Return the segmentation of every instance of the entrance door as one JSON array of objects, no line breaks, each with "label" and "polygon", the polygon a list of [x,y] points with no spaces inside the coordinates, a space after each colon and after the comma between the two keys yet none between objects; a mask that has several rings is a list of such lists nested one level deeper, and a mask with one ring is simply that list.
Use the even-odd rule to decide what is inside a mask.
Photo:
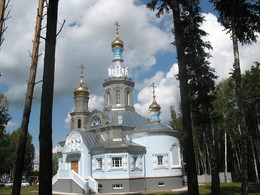
[{"label": "entrance door", "polygon": [[75,171],[77,174],[78,172],[78,161],[71,161],[71,169]]}]

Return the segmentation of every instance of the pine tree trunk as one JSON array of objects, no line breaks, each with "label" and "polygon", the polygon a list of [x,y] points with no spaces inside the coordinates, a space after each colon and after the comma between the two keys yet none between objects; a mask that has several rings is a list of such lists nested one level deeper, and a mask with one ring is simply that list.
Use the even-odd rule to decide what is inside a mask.
[{"label": "pine tree trunk", "polygon": [[241,195],[247,195],[248,193],[248,169],[247,165],[248,161],[247,152],[248,147],[247,146],[247,140],[248,140],[247,136],[248,136],[244,110],[242,97],[241,82],[241,76],[240,63],[239,56],[238,43],[238,39],[233,30],[232,32],[233,49],[234,55],[234,66],[233,64],[234,71],[233,76],[235,80],[235,88],[236,100],[238,111],[237,118],[238,124],[241,134],[241,142],[242,146],[241,147],[242,167],[243,167],[242,172],[242,180],[241,191]]},{"label": "pine tree trunk", "polygon": [[190,103],[188,89],[188,79],[187,70],[185,62],[185,57],[183,45],[184,39],[183,34],[183,30],[181,25],[179,7],[179,0],[170,1],[170,5],[172,12],[173,10],[173,15],[175,39],[177,54],[179,70],[180,92],[181,100],[182,120],[183,128],[185,153],[186,165],[188,185],[188,195],[199,195],[198,188],[197,173],[196,168],[194,148],[193,140],[191,119],[190,112]]},{"label": "pine tree trunk", "polygon": [[25,102],[24,106],[23,115],[20,133],[17,151],[16,153],[17,157],[16,156],[15,170],[14,183],[12,191],[12,195],[18,195],[20,194],[21,186],[22,175],[24,164],[24,160],[26,145],[27,136],[31,110],[32,101],[36,75],[37,70],[39,46],[40,42],[41,25],[42,21],[43,11],[43,6],[44,0],[39,0],[38,5],[38,13],[36,19],[36,25],[33,46],[32,53],[31,66],[29,76],[29,80],[27,84],[27,89]]},{"label": "pine tree trunk", "polygon": [[211,126],[210,117],[209,119],[210,113],[208,107],[205,105],[202,106],[204,107],[203,110],[204,116],[206,123],[204,127],[205,134],[206,140],[208,144],[209,153],[209,157],[211,172],[212,185],[211,186],[211,194],[214,195],[219,195],[220,193],[220,187],[219,172],[218,163],[216,155],[217,153],[215,147],[213,143],[213,135]]},{"label": "pine tree trunk", "polygon": [[225,145],[225,152],[224,157],[225,163],[224,178],[226,184],[227,182],[227,170],[228,172],[227,167],[227,136],[226,127],[225,129],[224,139]]},{"label": "pine tree trunk", "polygon": [[[230,135],[229,139],[230,137],[231,146],[233,153],[232,151],[233,157],[233,159],[236,159],[232,161],[233,163],[235,174],[236,176],[240,174],[241,173],[241,169],[239,156],[238,154],[236,144],[235,146],[234,141],[232,137]],[[237,161],[237,165],[236,163]]]},{"label": "pine tree trunk", "polygon": [[54,83],[55,61],[56,37],[57,20],[58,4],[58,0],[51,0],[48,7],[47,14],[47,20],[46,43],[45,48],[44,69],[43,76],[42,95],[41,102],[40,125],[40,133],[39,137],[40,147],[40,161],[39,184],[39,195],[52,195],[52,115],[53,97]]},{"label": "pine tree trunk", "polygon": [[3,39],[2,41],[3,37],[3,35],[2,37],[3,33],[3,28],[4,18],[5,4],[5,0],[0,0],[0,46],[1,46]]},{"label": "pine tree trunk", "polygon": [[255,145],[253,141],[252,136],[250,136],[251,145],[252,149],[253,156],[253,160],[255,172],[255,178],[257,183],[259,183],[259,177],[258,170],[257,166],[255,153],[254,146]]}]

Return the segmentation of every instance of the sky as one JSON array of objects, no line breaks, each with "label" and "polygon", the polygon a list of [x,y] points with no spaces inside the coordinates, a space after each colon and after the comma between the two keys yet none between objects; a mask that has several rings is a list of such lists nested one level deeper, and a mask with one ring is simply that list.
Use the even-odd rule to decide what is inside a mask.
[{"label": "sky", "polygon": [[[84,75],[84,81],[90,90],[89,110],[97,109],[103,111],[103,88],[102,84],[108,76],[108,68],[112,63],[113,55],[111,49],[111,43],[115,38],[116,28],[114,24],[117,20],[120,24],[119,31],[120,39],[124,41],[124,65],[130,68],[130,76],[135,82],[134,94],[135,110],[145,117],[150,118],[149,106],[152,102],[152,91],[151,84],[155,83],[156,87],[155,91],[156,99],[161,107],[161,121],[167,124],[170,119],[170,106],[174,105],[177,109],[180,103],[179,82],[175,79],[178,72],[175,47],[171,43],[174,39],[172,32],[173,26],[171,12],[157,19],[154,13],[143,5],[141,0],[90,0],[86,1],[78,0],[68,1],[60,0],[58,12],[58,32],[65,20],[64,26],[57,38],[54,92],[53,119],[53,147],[57,146],[59,141],[64,141],[70,131],[69,126],[70,119],[69,114],[73,109],[74,104],[73,95],[73,90],[79,84],[80,68],[81,63],[85,66]],[[9,7],[11,17],[5,22],[8,28],[4,34],[4,40],[0,52],[0,92],[6,95],[9,101],[9,112],[12,118],[6,127],[9,133],[19,128],[21,124],[26,88],[31,61],[30,56],[36,20],[37,1],[27,1],[11,0]],[[210,41],[213,48],[210,52],[212,56],[209,60],[218,75],[217,83],[230,76],[233,62],[233,56],[232,43],[229,36],[217,21],[216,14],[208,1],[202,0],[202,13],[206,21],[200,27],[209,34],[203,40]],[[42,83],[38,83],[35,87],[32,110],[29,127],[29,131],[33,138],[33,143],[38,155],[39,147],[38,137],[39,133],[40,103]],[[260,62],[260,45],[259,41],[251,45],[240,46],[241,71],[249,70],[255,61]],[[41,39],[40,52],[36,81],[42,80],[44,55],[44,40]],[[40,36],[46,37],[44,28]],[[46,27],[46,16],[42,25]]]}]

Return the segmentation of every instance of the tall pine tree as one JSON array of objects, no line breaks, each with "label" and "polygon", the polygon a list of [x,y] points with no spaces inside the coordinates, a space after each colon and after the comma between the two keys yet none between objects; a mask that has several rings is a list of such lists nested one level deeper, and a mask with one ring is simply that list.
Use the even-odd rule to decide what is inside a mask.
[{"label": "tall pine tree", "polygon": [[200,26],[204,20],[204,19],[200,14],[199,0],[194,0],[190,1],[182,0],[181,19],[184,30],[184,44],[185,54],[189,79],[189,94],[191,98],[191,104],[193,120],[195,128],[200,131],[204,131],[210,158],[212,185],[211,189],[213,195],[217,195],[220,194],[219,172],[215,144],[214,146],[213,133],[210,115],[211,115],[213,95],[212,94],[215,88],[215,84],[214,79],[218,78],[214,75],[214,70],[210,66],[208,59],[211,55],[206,51],[211,48],[210,43],[202,40],[202,37],[208,35],[204,30],[200,29]]},{"label": "tall pine tree", "polygon": [[183,133],[185,153],[186,164],[188,187],[188,195],[199,195],[198,188],[197,174],[196,167],[194,149],[193,138],[191,117],[190,106],[190,100],[188,88],[188,79],[187,68],[185,60],[186,60],[184,50],[184,31],[181,19],[180,18],[180,5],[179,0],[151,0],[146,6],[152,10],[157,10],[156,16],[159,17],[165,13],[171,11],[173,15],[173,24],[174,28],[175,42],[177,53],[178,64],[179,70],[179,74],[178,76],[180,84],[181,107],[182,113],[182,117]]},{"label": "tall pine tree", "polygon": [[257,32],[260,32],[260,8],[259,1],[253,0],[209,0],[214,4],[215,8],[219,13],[219,20],[224,27],[231,36],[233,44],[234,60],[233,69],[233,76],[235,80],[236,85],[235,86],[236,100],[238,112],[237,116],[238,122],[238,129],[241,133],[242,147],[241,154],[242,152],[242,178],[241,195],[248,195],[248,153],[247,155],[248,148],[248,130],[246,124],[244,106],[245,108],[245,103],[242,98],[241,77],[240,62],[239,55],[238,42],[245,44],[250,44],[256,41],[257,36]]}]

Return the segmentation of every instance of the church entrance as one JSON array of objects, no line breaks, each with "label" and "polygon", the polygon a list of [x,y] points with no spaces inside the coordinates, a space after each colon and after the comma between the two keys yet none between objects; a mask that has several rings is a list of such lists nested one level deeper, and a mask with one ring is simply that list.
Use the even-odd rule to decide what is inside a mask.
[{"label": "church entrance", "polygon": [[77,174],[78,172],[78,161],[71,161],[71,170],[74,170]]}]

